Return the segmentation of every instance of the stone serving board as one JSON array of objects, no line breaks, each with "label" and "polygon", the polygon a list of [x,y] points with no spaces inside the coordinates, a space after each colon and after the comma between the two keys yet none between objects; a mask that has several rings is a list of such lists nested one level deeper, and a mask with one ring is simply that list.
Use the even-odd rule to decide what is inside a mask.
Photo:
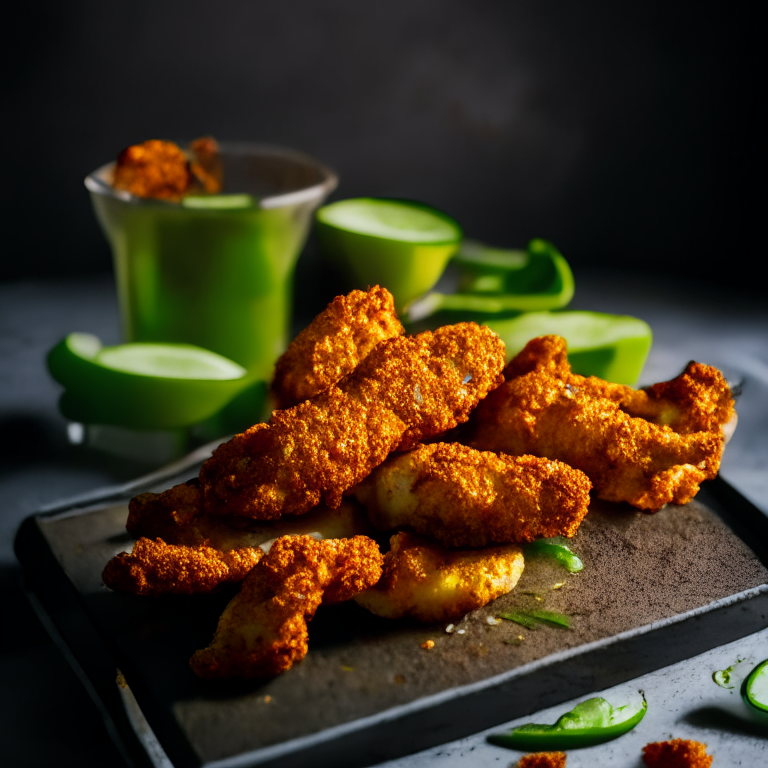
[{"label": "stone serving board", "polygon": [[[118,667],[159,743],[176,768],[206,766],[221,768],[256,765],[366,766],[439,744],[624,681],[768,626],[767,519],[719,478],[704,489],[693,502],[648,516],[623,505],[595,502],[570,546],[584,561],[584,570],[574,575],[550,560],[530,557],[516,590],[464,618],[448,633],[445,624],[427,625],[376,618],[353,603],[320,608],[310,627],[310,650],[305,660],[283,675],[265,683],[216,684],[197,680],[187,665],[193,651],[208,644],[231,592],[201,597],[139,598],[112,593],[100,580],[106,561],[133,543],[125,531],[128,495],[30,517],[18,533],[16,548],[30,588],[128,755],[135,764],[146,764],[147,742],[126,712],[114,682]],[[534,631],[495,616],[508,610],[532,608],[569,615],[570,629],[542,625]],[[188,473],[153,484],[159,490],[194,475]]]}]

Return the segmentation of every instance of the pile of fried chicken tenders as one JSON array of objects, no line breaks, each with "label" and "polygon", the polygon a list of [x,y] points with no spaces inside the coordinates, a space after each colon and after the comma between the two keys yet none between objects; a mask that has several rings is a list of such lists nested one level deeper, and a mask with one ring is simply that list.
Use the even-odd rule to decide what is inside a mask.
[{"label": "pile of fried chicken tenders", "polygon": [[[534,339],[505,367],[504,343],[488,328],[468,322],[408,336],[397,318],[391,294],[379,286],[337,297],[294,341],[277,363],[272,391],[279,407],[270,418],[219,446],[194,479],[158,494],[145,492],[130,501],[127,529],[137,539],[132,554],[120,553],[107,564],[102,577],[109,588],[137,595],[198,594],[240,583],[240,588],[222,614],[210,645],[191,656],[191,669],[202,679],[263,679],[283,672],[307,655],[308,623],[320,606],[351,600],[382,618],[408,617],[426,622],[452,621],[514,589],[524,568],[521,545],[541,537],[573,536],[587,513],[591,495],[651,512],[692,499],[702,481],[716,476],[725,442],[724,428],[735,416],[730,389],[718,369],[692,362],[677,379],[639,390],[571,373],[564,339],[552,335]],[[383,555],[371,531],[391,532],[388,551]]]}]

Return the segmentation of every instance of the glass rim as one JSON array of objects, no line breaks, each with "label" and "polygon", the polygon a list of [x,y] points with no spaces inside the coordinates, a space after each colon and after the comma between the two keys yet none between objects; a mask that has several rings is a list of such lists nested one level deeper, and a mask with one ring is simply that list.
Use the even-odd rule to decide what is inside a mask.
[{"label": "glass rim", "polygon": [[[327,166],[306,153],[276,145],[239,142],[223,142],[219,145],[224,153],[282,158],[300,165],[311,167],[323,177],[321,182],[287,192],[263,197],[253,197],[257,208],[264,209],[272,209],[296,205],[315,200],[321,201],[338,186],[338,175]],[[132,205],[171,208],[182,210],[193,210],[184,207],[181,203],[161,199],[140,197],[124,190],[113,189],[109,180],[116,161],[112,161],[97,168],[85,177],[84,184],[90,193],[112,198]]]}]

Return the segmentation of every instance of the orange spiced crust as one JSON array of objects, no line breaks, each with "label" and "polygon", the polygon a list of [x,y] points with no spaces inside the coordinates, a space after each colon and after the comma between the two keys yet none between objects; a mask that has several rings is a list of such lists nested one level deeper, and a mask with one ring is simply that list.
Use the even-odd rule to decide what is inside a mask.
[{"label": "orange spiced crust", "polygon": [[507,381],[482,402],[476,412],[476,428],[469,444],[478,449],[520,455],[529,454],[562,461],[586,473],[600,498],[608,501],[627,502],[643,510],[656,511],[667,503],[683,504],[694,498],[702,481],[716,477],[724,445],[723,423],[733,414],[733,401],[723,377],[716,369],[692,363],[678,379],[640,391],[572,374],[567,360],[565,339],[553,335],[532,339],[504,371]]},{"label": "orange spiced crust", "polygon": [[277,362],[272,387],[280,408],[287,408],[312,397],[326,390],[352,371],[373,349],[379,342],[402,335],[404,330],[395,312],[393,296],[386,289],[375,286],[367,291],[355,290],[345,296],[338,296],[297,336]]},{"label": "orange spiced crust", "polygon": [[710,768],[714,758],[706,754],[706,744],[695,741],[680,739],[668,741],[650,743],[643,748],[643,761],[647,768]]},{"label": "orange spiced crust", "polygon": [[264,554],[261,549],[248,547],[224,552],[204,545],[194,546],[170,545],[159,539],[154,540],[141,538],[135,544],[131,554],[121,553],[108,562],[102,576],[105,585],[114,590],[137,595],[158,596],[167,594],[188,595],[211,592],[224,584],[241,581],[260,560]]},{"label": "orange spiced crust", "polygon": [[171,202],[178,202],[187,194],[205,192],[211,194],[220,192],[222,185],[222,170],[216,142],[210,136],[193,141],[191,147],[191,160],[187,153],[172,141],[150,140],[126,148],[118,155],[111,185],[116,189],[128,192],[139,197],[165,200]]},{"label": "orange spiced crust", "polygon": [[566,753],[562,752],[543,752],[541,753],[535,753],[523,756],[517,764],[517,768],[565,768],[566,764]]}]

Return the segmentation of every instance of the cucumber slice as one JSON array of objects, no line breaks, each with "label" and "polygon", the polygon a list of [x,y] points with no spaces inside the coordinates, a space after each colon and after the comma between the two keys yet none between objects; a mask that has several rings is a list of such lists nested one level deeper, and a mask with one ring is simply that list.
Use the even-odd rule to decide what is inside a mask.
[{"label": "cucumber slice", "polygon": [[191,425],[211,417],[231,401],[250,381],[246,370],[232,361],[208,350],[185,344],[133,343],[103,348],[98,337],[89,334],[71,333],[51,350],[48,357],[48,366],[53,378],[66,388],[59,403],[64,417],[89,424],[105,424],[147,430],[160,430]]},{"label": "cucumber slice", "polygon": [[755,667],[743,682],[741,689],[741,693],[744,700],[747,705],[758,712],[768,714],[768,658]]},{"label": "cucumber slice", "polygon": [[316,215],[316,233],[321,246],[331,260],[336,261],[347,273],[358,288],[365,288],[377,284],[387,288],[395,296],[396,305],[401,308],[430,289],[438,280],[450,259],[457,252],[463,233],[455,221],[440,211],[416,202],[373,198],[356,198],[340,201],[320,208]]}]

